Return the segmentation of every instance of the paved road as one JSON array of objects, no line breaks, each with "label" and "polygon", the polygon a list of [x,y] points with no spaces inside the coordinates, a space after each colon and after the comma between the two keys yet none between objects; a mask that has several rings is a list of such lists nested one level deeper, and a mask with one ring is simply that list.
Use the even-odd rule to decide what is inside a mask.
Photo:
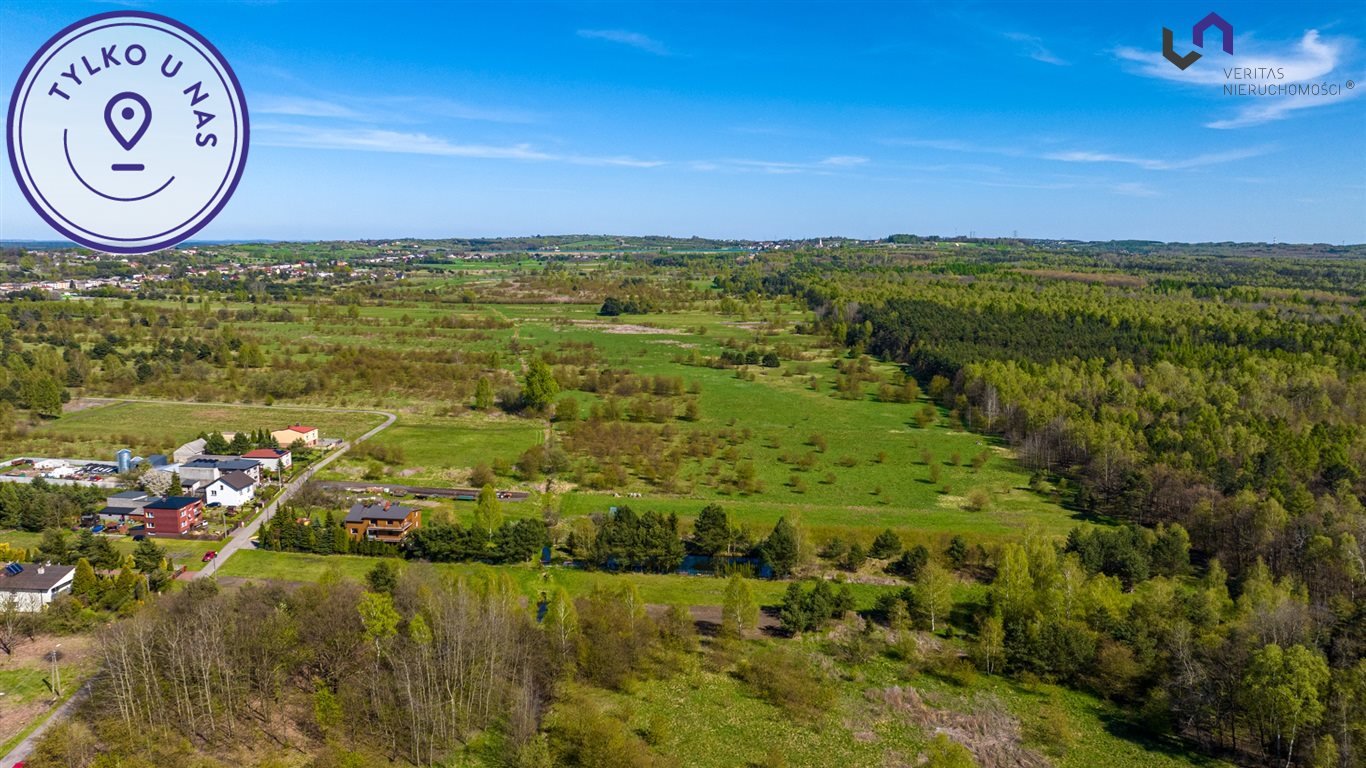
[{"label": "paved road", "polygon": [[[248,547],[263,523],[273,515],[277,508],[287,502],[316,472],[340,457],[353,445],[370,438],[392,425],[397,418],[395,414],[372,409],[336,408],[314,406],[281,405],[281,410],[329,412],[364,413],[383,416],[384,422],[350,442],[345,442],[333,449],[301,475],[290,481],[279,496],[248,524],[234,532],[219,550],[218,557],[203,570],[191,572],[191,578],[202,578],[213,574],[220,564],[242,548]],[[102,399],[112,405],[101,407],[114,407],[127,403],[166,404],[239,408],[262,408],[255,404],[119,398]]]},{"label": "paved road", "polygon": [[315,409],[326,410],[371,413],[384,416],[385,421],[351,442],[344,442],[311,466],[303,473],[287,483],[282,492],[258,515],[248,524],[234,532],[218,551],[218,556],[204,569],[192,573],[191,578],[202,578],[212,576],[225,561],[238,551],[252,546],[251,541],[264,523],[320,470],[343,455],[351,446],[370,438],[392,425],[396,419],[396,414],[380,411],[345,409]]}]

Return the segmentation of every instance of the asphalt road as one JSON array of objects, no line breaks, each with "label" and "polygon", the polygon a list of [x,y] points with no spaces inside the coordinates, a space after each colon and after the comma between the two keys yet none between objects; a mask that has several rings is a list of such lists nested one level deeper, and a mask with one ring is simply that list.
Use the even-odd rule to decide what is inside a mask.
[{"label": "asphalt road", "polygon": [[343,443],[289,482],[278,496],[258,515],[251,522],[234,532],[218,551],[218,556],[205,568],[193,573],[192,578],[203,578],[212,576],[224,561],[243,548],[251,548],[251,541],[264,523],[320,470],[343,455],[351,446],[370,438],[392,425],[396,419],[396,414],[379,411],[358,411],[347,409],[324,409],[371,413],[385,416],[385,421],[353,441]]}]

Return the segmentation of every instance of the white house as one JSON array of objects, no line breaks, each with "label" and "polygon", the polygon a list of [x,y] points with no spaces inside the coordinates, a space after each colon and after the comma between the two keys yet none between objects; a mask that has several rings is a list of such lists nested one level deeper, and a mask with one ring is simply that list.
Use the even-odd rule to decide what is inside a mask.
[{"label": "white house", "polygon": [[0,570],[0,604],[6,603],[12,599],[16,602],[19,610],[29,612],[41,611],[59,595],[70,591],[74,578],[75,566],[53,565],[24,565],[13,563]]},{"label": "white house", "polygon": [[205,488],[205,503],[210,506],[217,505],[228,507],[239,507],[254,499],[256,483],[251,477],[241,472],[229,472],[210,483]]}]

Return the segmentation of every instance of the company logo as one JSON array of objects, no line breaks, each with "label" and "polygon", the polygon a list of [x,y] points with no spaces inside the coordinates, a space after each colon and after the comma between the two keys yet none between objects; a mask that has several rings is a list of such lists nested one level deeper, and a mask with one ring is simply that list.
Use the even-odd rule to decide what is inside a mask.
[{"label": "company logo", "polygon": [[124,11],[95,15],[71,25],[47,41],[29,61],[13,91],[7,119],[8,156],[19,187],[38,214],[66,237],[98,251],[136,255],[168,247],[193,236],[221,211],[241,179],[248,151],[248,113],[242,90],[230,66],[214,46],[192,29],[165,16],[144,12]]},{"label": "company logo", "polygon": [[[1203,48],[1205,32],[1212,27],[1217,28],[1221,35],[1223,52],[1233,55],[1234,33],[1231,24],[1212,12],[1194,25],[1192,32],[1192,43],[1199,48]],[[1170,29],[1163,26],[1163,56],[1178,68],[1184,70],[1201,58],[1202,54],[1196,51],[1191,51],[1183,55],[1178,55],[1174,49],[1174,32]]]}]

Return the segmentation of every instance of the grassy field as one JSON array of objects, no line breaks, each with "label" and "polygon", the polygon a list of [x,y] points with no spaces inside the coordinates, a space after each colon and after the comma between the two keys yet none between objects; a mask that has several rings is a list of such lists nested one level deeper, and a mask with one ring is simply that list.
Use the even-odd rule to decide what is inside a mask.
[{"label": "grassy field", "polygon": [[627,695],[594,690],[586,694],[605,709],[623,714],[634,731],[652,734],[657,750],[685,765],[701,768],[768,765],[772,754],[781,754],[790,768],[806,768],[913,765],[930,738],[929,730],[899,712],[878,705],[874,693],[891,686],[912,686],[937,708],[968,711],[985,696],[996,698],[1020,723],[1025,746],[1044,753],[1056,768],[1091,768],[1102,765],[1112,768],[1227,768],[1229,764],[1182,753],[1179,746],[1133,740],[1119,724],[1118,710],[1088,695],[1042,684],[1025,688],[998,677],[974,676],[964,684],[921,673],[881,656],[859,665],[839,665],[835,703],[825,716],[813,722],[793,717],[788,711],[757,698],[747,686],[728,674],[701,670],[635,685]]},{"label": "grassy field", "polygon": [[139,455],[170,452],[205,431],[237,431],[261,428],[276,429],[299,423],[317,426],[324,437],[354,438],[382,422],[384,418],[375,414],[279,407],[166,403],[115,402],[81,410],[44,423],[13,440],[6,440],[5,457],[27,455],[32,456],[112,460],[117,449],[129,448]]},{"label": "grassy field", "polygon": [[[586,594],[598,586],[612,588],[627,583],[634,584],[647,604],[697,606],[720,605],[724,602],[725,580],[702,575],[614,574],[558,567],[544,569],[532,566],[485,566],[473,564],[438,564],[431,567],[451,576],[468,576],[496,574],[509,578],[532,601],[557,586],[563,586],[572,596]],[[217,573],[222,577],[300,582],[316,582],[330,569],[334,569],[345,578],[361,580],[377,561],[373,558],[354,556],[327,556],[245,549],[229,559]],[[762,605],[777,605],[787,584],[779,581],[754,580],[751,585],[756,598]],[[852,588],[859,609],[871,609],[879,596],[891,587],[855,583]]]},{"label": "grassy field", "polygon": [[[402,466],[392,467],[388,482],[448,487],[467,484],[470,468],[482,463],[491,464],[496,458],[512,463],[529,447],[540,444],[543,439],[543,426],[535,421],[507,417],[500,413],[489,415],[475,412],[458,418],[402,413],[395,424],[374,438],[374,444],[402,452]],[[364,473],[368,462],[349,456],[326,469],[326,479],[356,479]]]}]

